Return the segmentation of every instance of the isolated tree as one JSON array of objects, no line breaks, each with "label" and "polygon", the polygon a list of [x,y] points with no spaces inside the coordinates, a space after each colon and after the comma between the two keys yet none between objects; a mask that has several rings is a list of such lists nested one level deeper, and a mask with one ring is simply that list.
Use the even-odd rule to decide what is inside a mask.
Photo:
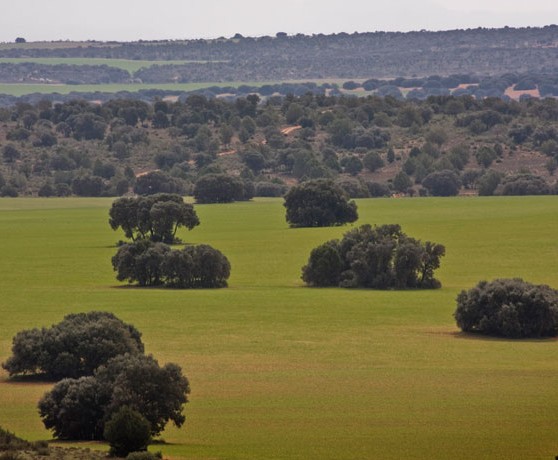
[{"label": "isolated tree", "polygon": [[107,421],[124,406],[129,407],[140,414],[149,422],[151,435],[157,436],[170,420],[179,428],[184,422],[183,407],[188,401],[187,396],[190,391],[189,383],[179,366],[173,363],[167,363],[162,368],[152,356],[124,354],[113,358],[105,365],[98,368],[93,376],[62,380],[43,396],[38,405],[40,416],[46,428],[53,430],[54,436],[60,439],[87,440],[102,439]]},{"label": "isolated tree", "polygon": [[434,270],[440,267],[440,258],[446,253],[443,245],[429,242],[423,243],[404,234],[399,225],[386,225],[375,227],[363,225],[346,233],[340,241],[333,240],[323,244],[312,250],[307,265],[302,268],[302,279],[308,284],[314,286],[366,287],[379,289],[434,288],[440,287],[440,282],[434,278]]},{"label": "isolated tree", "polygon": [[467,291],[462,291],[457,298],[457,306],[454,316],[459,327],[465,332],[474,332],[482,334],[513,338],[542,337],[553,337],[558,335],[558,292],[546,285],[535,285],[518,279],[497,279],[491,282],[483,281],[479,282],[477,286]]},{"label": "isolated tree", "polygon": [[324,178],[305,182],[291,188],[285,196],[286,220],[293,227],[318,227],[340,225],[356,221],[358,217],[356,203],[348,200],[346,194],[332,181]]},{"label": "isolated tree", "polygon": [[93,311],[93,312],[67,315],[62,321],[48,328],[25,330],[21,331],[13,338],[12,355],[2,366],[8,371],[10,375],[43,373],[49,378],[58,379],[68,377],[76,377],[93,374],[95,369],[117,355],[127,353],[143,353],[144,349],[140,334],[135,327],[120,320],[113,313]]},{"label": "isolated tree", "polygon": [[179,228],[183,227],[191,230],[200,223],[199,219],[192,205],[184,202],[181,196],[174,194],[158,194],[145,197],[121,198],[114,201],[109,212],[109,224],[113,230],[122,229],[126,237],[135,241],[139,239],[148,239],[158,242],[172,243],[176,241],[176,233]]}]

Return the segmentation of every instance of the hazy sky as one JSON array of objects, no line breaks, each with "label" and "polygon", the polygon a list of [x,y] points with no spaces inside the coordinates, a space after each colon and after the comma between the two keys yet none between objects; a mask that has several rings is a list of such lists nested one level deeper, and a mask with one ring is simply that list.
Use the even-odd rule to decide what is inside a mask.
[{"label": "hazy sky", "polygon": [[229,37],[238,32],[246,36],[273,35],[278,31],[309,34],[316,33],[383,31],[442,30],[461,28],[514,26],[540,26],[558,23],[558,0],[362,0],[344,1],[322,0],[277,0],[272,2],[264,0],[88,0],[4,0],[0,12],[0,41],[11,42],[17,37],[25,37],[28,41],[49,40],[117,40],[202,38]]}]

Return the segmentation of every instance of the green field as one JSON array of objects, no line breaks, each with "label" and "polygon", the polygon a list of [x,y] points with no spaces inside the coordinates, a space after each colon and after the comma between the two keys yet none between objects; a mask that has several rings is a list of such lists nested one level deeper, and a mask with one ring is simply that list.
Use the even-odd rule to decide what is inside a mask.
[{"label": "green field", "polygon": [[[72,92],[102,92],[113,93],[124,91],[135,92],[144,89],[157,89],[173,91],[193,91],[214,86],[223,87],[237,87],[244,85],[259,87],[268,84],[276,84],[281,82],[275,81],[260,81],[256,82],[211,82],[189,83],[156,83],[150,84],[146,83],[98,84],[71,85],[61,84],[30,84],[0,83],[0,94],[5,94],[13,96],[22,96],[34,93],[53,94],[53,93],[64,94],[68,94]],[[327,83],[333,83],[342,84],[342,81],[333,79],[325,79],[321,80],[290,80],[287,82],[296,83],[304,83],[310,81],[320,84]]]},{"label": "green field", "polygon": [[[124,91],[135,92],[144,89],[157,89],[173,91],[192,91],[213,86],[239,86],[243,84],[251,85],[252,83],[229,82],[223,83],[207,82],[209,83],[169,83],[139,84],[135,83],[125,84],[112,84],[78,85],[54,84],[12,84],[0,83],[0,94],[5,94],[13,96],[21,96],[34,93],[53,94],[53,93],[64,94],[68,94],[72,92],[101,92],[114,93]],[[261,82],[253,84],[259,86],[265,84]]]},{"label": "green field", "polygon": [[[349,227],[317,229],[288,229],[280,199],[264,199],[228,205],[197,205],[202,225],[179,236],[190,242],[206,242],[223,251],[231,260],[232,272],[229,289],[191,291],[125,288],[116,283],[110,264],[115,242],[123,237],[109,228],[106,218],[111,199],[0,199],[2,274],[0,281],[0,360],[8,358],[12,336],[20,329],[51,325],[68,313],[95,309],[110,310],[142,331],[147,351],[162,361],[179,362],[192,384],[191,402],[186,407],[187,422],[181,430],[170,427],[162,434],[167,444],[154,447],[173,459],[550,459],[558,454],[558,352],[556,340],[518,341],[487,339],[459,334],[452,317],[457,293],[483,279],[517,276],[558,287],[558,197],[431,198],[358,200],[360,223],[400,223],[407,234],[445,244],[447,253],[437,274],[444,288],[433,291],[382,291],[305,288],[299,274],[311,248],[328,239],[342,235]],[[34,383],[11,383],[0,373],[0,425],[31,440],[49,437],[36,414],[36,402],[50,385]]]},{"label": "green field", "polygon": [[25,63],[30,62],[39,64],[52,65],[64,64],[71,65],[106,65],[110,67],[114,67],[126,70],[131,73],[133,73],[142,68],[146,67],[150,67],[154,65],[179,65],[189,63],[206,63],[209,61],[198,61],[178,60],[160,61],[138,60],[115,59],[103,58],[52,58],[0,58],[0,63]]}]

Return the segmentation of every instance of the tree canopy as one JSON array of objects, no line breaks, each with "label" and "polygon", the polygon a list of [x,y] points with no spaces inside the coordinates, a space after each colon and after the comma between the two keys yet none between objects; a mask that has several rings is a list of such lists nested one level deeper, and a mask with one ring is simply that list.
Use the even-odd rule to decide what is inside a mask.
[{"label": "tree canopy", "polygon": [[230,275],[230,264],[227,258],[219,251],[208,245],[187,245],[181,250],[173,250],[163,243],[154,243],[147,240],[141,240],[130,244],[123,244],[112,259],[112,264],[119,281],[137,282],[141,286],[165,286],[179,288],[218,288],[227,286],[227,280]]},{"label": "tree canopy", "polygon": [[331,180],[323,179],[318,179],[305,182],[293,187],[285,194],[286,220],[293,227],[318,227],[340,225],[356,221],[358,217],[356,203],[348,200],[347,196],[344,191]]},{"label": "tree canopy", "polygon": [[62,380],[43,396],[38,405],[39,413],[46,428],[51,430],[58,439],[87,440],[103,439],[106,422],[125,405],[142,415],[149,423],[151,435],[158,435],[170,420],[179,428],[186,421],[182,412],[190,390],[189,383],[178,364],[168,363],[161,367],[152,356],[124,354],[113,358],[95,371],[93,376]]},{"label": "tree canopy", "polygon": [[122,406],[119,410],[115,412],[109,420],[105,424],[103,436],[106,441],[111,445],[109,454],[120,457],[125,457],[131,452],[146,451],[151,439],[151,428],[150,424],[145,417],[135,410],[127,406]]},{"label": "tree canopy", "polygon": [[143,353],[144,349],[140,333],[135,327],[120,320],[113,313],[95,311],[91,312],[66,315],[62,321],[48,328],[34,329],[20,331],[13,339],[12,356],[2,365],[11,375],[43,373],[46,377],[56,379],[92,375],[95,369],[112,358],[124,353],[135,354]]},{"label": "tree canopy", "polygon": [[457,298],[457,307],[454,315],[458,326],[465,332],[474,332],[487,335],[500,336],[512,338],[543,337],[553,337],[558,335],[558,291],[544,285],[535,285],[518,279],[497,279],[491,282],[483,281],[479,282],[477,286],[467,291],[462,291]]},{"label": "tree canopy", "polygon": [[445,255],[445,249],[443,245],[430,242],[423,243],[404,234],[399,225],[394,224],[373,227],[369,225],[363,225],[346,233],[341,240],[331,240],[312,250],[308,263],[302,270],[302,279],[309,285],[321,287],[329,286],[352,287],[363,287],[379,289],[432,288],[440,288],[440,282],[434,278],[434,272],[440,265],[440,258]]},{"label": "tree canopy", "polygon": [[184,227],[190,230],[201,223],[192,205],[184,202],[181,196],[174,194],[157,194],[144,197],[120,198],[114,201],[109,212],[109,224],[113,230],[122,229],[126,237],[135,241],[139,239],[148,239],[156,242],[175,243],[178,228]]}]

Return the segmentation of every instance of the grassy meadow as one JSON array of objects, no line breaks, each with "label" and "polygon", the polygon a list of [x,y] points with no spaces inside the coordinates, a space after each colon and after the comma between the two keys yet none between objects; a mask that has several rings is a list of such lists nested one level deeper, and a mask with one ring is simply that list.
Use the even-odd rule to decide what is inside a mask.
[{"label": "grassy meadow", "polygon": [[[85,84],[81,85],[53,84],[2,83],[0,83],[0,94],[5,94],[13,96],[21,96],[34,93],[51,94],[68,94],[74,92],[99,92],[114,93],[122,91],[134,92],[147,89],[157,89],[173,91],[193,91],[214,86],[239,86],[246,83],[235,82],[219,83],[209,83],[156,83],[152,84],[134,83]],[[256,83],[257,87],[266,83]]]},{"label": "grassy meadow", "polygon": [[[445,244],[447,253],[437,274],[444,287],[433,291],[379,291],[305,288],[300,278],[300,267],[305,264],[311,249],[328,239],[339,237],[351,227],[288,229],[281,199],[259,199],[246,203],[195,206],[202,223],[191,232],[182,231],[179,237],[188,242],[205,242],[223,251],[232,262],[230,288],[217,290],[174,290],[130,288],[116,281],[109,261],[122,234],[112,231],[107,222],[111,199],[0,199],[0,218],[2,275],[0,281],[0,361],[9,357],[12,336],[20,329],[52,325],[68,313],[96,309],[111,311],[143,332],[146,350],[160,360],[180,363],[191,382],[192,394],[185,410],[187,422],[180,430],[170,425],[162,436],[167,443],[153,447],[171,458],[208,459],[548,459],[558,455],[558,350],[556,340],[501,340],[462,335],[452,319],[457,293],[483,279],[518,276],[558,288],[558,197],[431,198],[358,200],[360,223],[400,223],[408,235]],[[36,412],[37,399],[51,386],[45,383],[8,381],[5,372],[0,370],[0,425],[30,440],[49,438]]]},{"label": "grassy meadow", "polygon": [[209,61],[175,60],[156,61],[150,60],[138,60],[122,59],[100,58],[52,58],[54,57],[38,58],[35,57],[31,58],[0,58],[0,63],[15,63],[13,64],[32,62],[37,64],[54,65],[62,64],[73,65],[105,65],[122,69],[127,71],[133,73],[142,68],[149,67],[156,65],[178,65],[190,63],[206,63]]}]

